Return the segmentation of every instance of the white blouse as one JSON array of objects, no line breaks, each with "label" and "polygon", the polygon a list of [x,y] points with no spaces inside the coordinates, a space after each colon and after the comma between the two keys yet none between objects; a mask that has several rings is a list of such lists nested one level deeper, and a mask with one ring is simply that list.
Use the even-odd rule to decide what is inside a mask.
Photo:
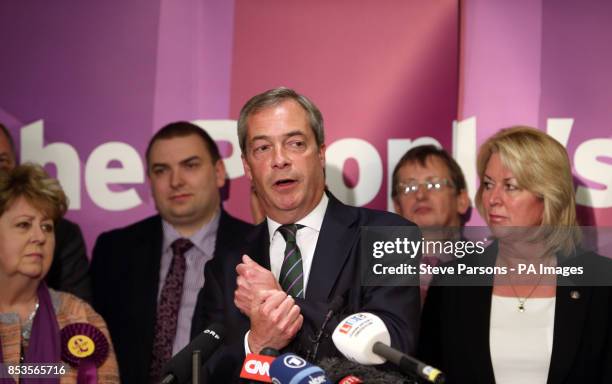
[{"label": "white blouse", "polygon": [[556,298],[528,298],[525,303],[525,312],[518,311],[519,300],[515,297],[507,297],[492,295],[490,326],[490,346],[491,358],[496,384],[513,384],[518,383],[543,384],[547,382],[553,343],[555,307]]}]

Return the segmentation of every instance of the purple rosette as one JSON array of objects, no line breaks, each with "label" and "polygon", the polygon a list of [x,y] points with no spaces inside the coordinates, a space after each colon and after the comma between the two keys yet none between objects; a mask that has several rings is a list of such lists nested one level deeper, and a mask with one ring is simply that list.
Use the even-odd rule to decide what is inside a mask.
[{"label": "purple rosette", "polygon": [[96,327],[88,323],[74,323],[68,325],[62,329],[60,334],[62,350],[62,360],[78,370],[77,384],[97,384],[97,368],[107,359],[109,352],[109,343],[104,334]]}]

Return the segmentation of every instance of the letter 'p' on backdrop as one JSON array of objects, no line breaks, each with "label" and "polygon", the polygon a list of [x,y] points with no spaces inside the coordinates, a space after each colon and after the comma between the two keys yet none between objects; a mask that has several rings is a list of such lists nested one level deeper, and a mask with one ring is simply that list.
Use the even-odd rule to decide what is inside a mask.
[{"label": "letter 'p' on backdrop", "polygon": [[241,105],[252,95],[284,84],[312,98],[325,115],[328,187],[341,199],[351,204],[389,210],[389,175],[400,156],[413,145],[435,143],[451,151],[466,171],[471,196],[477,185],[474,161],[478,144],[500,128],[516,124],[532,124],[555,135],[567,148],[575,170],[581,214],[588,224],[612,225],[612,110],[609,106],[612,99],[612,54],[605,39],[612,33],[612,25],[606,17],[612,10],[608,2],[449,0],[286,1],[282,0],[138,0],[123,2],[54,1],[0,2],[0,34],[2,38],[0,68],[0,119],[14,135],[20,160],[44,163],[59,178],[71,201],[68,217],[81,225],[90,248],[99,232],[144,218],[155,211],[147,183],[144,151],[151,135],[168,121],[191,120],[208,130],[221,147],[231,183],[224,192],[227,211],[249,221],[248,183],[242,168],[234,125]]}]

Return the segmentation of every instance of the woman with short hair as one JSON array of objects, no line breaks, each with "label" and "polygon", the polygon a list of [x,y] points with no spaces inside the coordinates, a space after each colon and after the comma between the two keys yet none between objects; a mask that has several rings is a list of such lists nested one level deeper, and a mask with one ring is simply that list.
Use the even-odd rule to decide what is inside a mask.
[{"label": "woman with short hair", "polygon": [[19,382],[23,383],[34,382],[34,377],[49,377],[48,383],[93,383],[119,383],[118,368],[108,331],[103,319],[85,302],[70,294],[48,289],[43,280],[52,262],[55,241],[53,224],[67,211],[67,199],[57,180],[50,178],[40,166],[25,163],[6,173],[0,174],[0,362],[13,378],[0,379],[1,383]]}]

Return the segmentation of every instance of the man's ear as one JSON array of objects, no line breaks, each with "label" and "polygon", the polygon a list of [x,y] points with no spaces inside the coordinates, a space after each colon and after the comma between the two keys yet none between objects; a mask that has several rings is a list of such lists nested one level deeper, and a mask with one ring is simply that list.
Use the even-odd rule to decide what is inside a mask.
[{"label": "man's ear", "polygon": [[457,211],[459,215],[464,215],[467,211],[471,205],[469,197],[466,190],[464,189],[462,190],[461,190],[457,196]]},{"label": "man's ear", "polygon": [[224,163],[222,159],[219,159],[215,164],[215,181],[218,188],[222,188],[225,184],[226,182],[226,171]]},{"label": "man's ear", "polygon": [[320,161],[321,165],[325,170],[325,158],[326,146],[324,143],[320,145],[318,149],[318,154]]},{"label": "man's ear", "polygon": [[245,174],[252,183],[253,179],[253,178],[250,166],[247,161],[244,154],[242,154],[241,157],[242,162],[245,173]]},{"label": "man's ear", "polygon": [[394,209],[396,214],[397,213],[398,215],[402,215],[401,208],[401,207],[398,201],[397,197],[393,198],[392,198]]}]

